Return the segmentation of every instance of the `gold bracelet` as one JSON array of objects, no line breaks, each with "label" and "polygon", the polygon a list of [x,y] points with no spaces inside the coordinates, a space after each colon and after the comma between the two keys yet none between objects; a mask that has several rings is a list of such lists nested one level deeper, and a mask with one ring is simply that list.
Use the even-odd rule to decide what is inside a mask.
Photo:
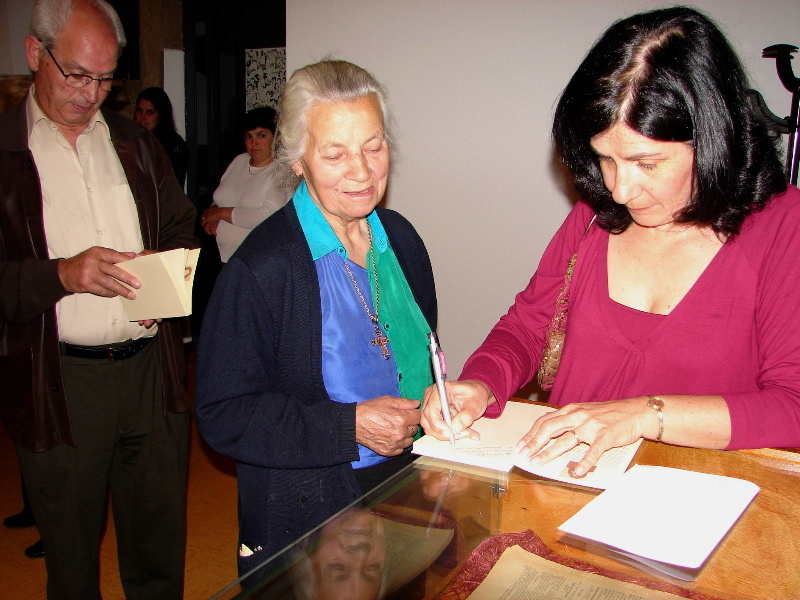
[{"label": "gold bracelet", "polygon": [[663,423],[663,412],[664,402],[660,398],[656,396],[650,395],[647,405],[650,408],[656,410],[658,418],[659,425],[657,437],[653,440],[656,442],[660,442],[662,438],[664,428]]}]

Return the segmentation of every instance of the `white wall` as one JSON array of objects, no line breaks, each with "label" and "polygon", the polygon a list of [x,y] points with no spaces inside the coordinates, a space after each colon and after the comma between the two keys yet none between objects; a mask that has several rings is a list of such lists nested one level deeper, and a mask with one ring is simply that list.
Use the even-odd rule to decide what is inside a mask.
[{"label": "white wall", "polygon": [[0,0],[0,74],[29,74],[30,72],[25,55],[23,41],[29,30],[29,23],[30,15],[34,0]]},{"label": "white wall", "polygon": [[[291,0],[287,2],[287,73],[330,54],[368,68],[388,89],[398,127],[398,146],[386,204],[411,220],[429,247],[437,283],[439,303],[439,333],[455,375],[530,278],[547,243],[571,207],[554,166],[549,134],[553,109],[559,94],[596,38],[616,19],[668,3],[637,0],[425,0]],[[774,60],[761,58],[761,48],[778,43],[800,44],[800,3],[796,0],[695,0],[692,4],[708,13],[723,27],[773,111],[781,117],[789,113],[791,96],[778,81]],[[795,60],[795,73],[800,75],[800,60]]]},{"label": "white wall", "polygon": [[167,49],[163,50],[164,59],[163,63],[164,73],[164,89],[171,101],[173,108],[173,115],[177,131],[185,140],[186,137],[186,114],[185,107],[186,103],[185,80],[184,73],[185,75],[185,54],[183,50]]}]

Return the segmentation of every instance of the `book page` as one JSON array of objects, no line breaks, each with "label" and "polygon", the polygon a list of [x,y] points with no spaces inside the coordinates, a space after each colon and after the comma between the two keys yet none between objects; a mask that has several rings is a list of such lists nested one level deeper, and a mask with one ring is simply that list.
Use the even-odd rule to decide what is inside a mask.
[{"label": "book page", "polygon": [[423,456],[508,472],[514,465],[538,476],[582,486],[603,489],[615,482],[627,469],[641,444],[641,440],[627,446],[608,450],[585,477],[577,478],[570,474],[571,465],[582,458],[589,446],[585,444],[580,444],[568,452],[544,465],[531,466],[528,459],[518,455],[515,449],[518,442],[530,429],[536,419],[557,409],[553,407],[510,401],[500,417],[496,419],[481,418],[474,423],[473,428],[481,434],[481,440],[456,440],[455,448],[446,440],[439,440],[427,434],[415,442],[411,451]]},{"label": "book page", "polygon": [[194,274],[199,256],[199,249],[187,250],[189,249],[180,249],[176,250],[164,252],[158,254],[165,266],[168,273],[172,279],[176,290],[183,290],[183,298],[190,300],[193,284]]},{"label": "book page", "polygon": [[597,489],[606,489],[616,482],[625,472],[642,443],[642,439],[623,447],[609,449],[601,457],[592,469],[583,477],[579,478],[572,475],[571,470],[584,456],[589,447],[588,444],[582,443],[544,465],[531,466],[528,458],[514,454],[514,465],[524,470],[540,476],[555,480]]},{"label": "book page", "polygon": [[142,287],[136,291],[136,300],[121,298],[130,321],[135,321],[191,315],[191,292],[200,249],[175,249],[169,251],[140,256],[120,264],[120,267],[141,280]]},{"label": "book page", "polygon": [[755,484],[741,479],[664,467],[635,465],[611,487],[590,502],[558,528],[565,533],[606,545],[632,555],[689,569],[697,569],[701,566],[759,491]]},{"label": "book page", "polygon": [[413,443],[412,452],[425,456],[508,472],[512,468],[514,461],[512,454],[521,437],[527,433],[537,418],[556,409],[550,407],[511,401],[506,404],[503,414],[496,419],[483,418],[476,420],[472,428],[481,434],[481,440],[462,439],[455,442],[454,448],[448,440],[439,440],[427,434]]},{"label": "book page", "polygon": [[674,600],[681,597],[665,592],[646,588],[630,583],[616,580],[592,573],[577,570],[545,559],[535,554],[526,551],[516,545],[506,549],[498,561],[484,580],[469,596],[470,600],[576,600],[590,598],[594,600]]},{"label": "book page", "polygon": [[188,301],[188,308],[191,312],[192,303],[192,296],[193,284],[196,273],[197,265],[199,260],[200,248],[187,250],[184,265],[184,272],[183,281],[185,297]]}]

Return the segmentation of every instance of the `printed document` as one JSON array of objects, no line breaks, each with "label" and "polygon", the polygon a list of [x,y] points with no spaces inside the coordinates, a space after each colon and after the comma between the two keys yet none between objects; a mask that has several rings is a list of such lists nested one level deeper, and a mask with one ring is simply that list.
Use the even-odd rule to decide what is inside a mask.
[{"label": "printed document", "polygon": [[527,551],[516,545],[506,549],[498,561],[484,580],[469,597],[470,600],[578,600],[590,598],[594,600],[675,600],[681,597],[669,593],[642,587],[632,583],[615,580],[596,574],[578,570],[550,561]]}]

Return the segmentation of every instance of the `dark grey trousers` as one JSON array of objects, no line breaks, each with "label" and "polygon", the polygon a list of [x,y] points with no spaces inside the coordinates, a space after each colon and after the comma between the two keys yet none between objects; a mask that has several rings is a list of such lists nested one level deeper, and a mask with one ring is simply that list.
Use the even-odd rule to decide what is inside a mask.
[{"label": "dark grey trousers", "polygon": [[18,448],[22,473],[44,546],[48,578],[48,600],[99,600],[99,546],[106,519],[109,490],[117,538],[119,565],[123,589],[128,600],[178,600],[182,598],[185,549],[185,516],[190,414],[164,413],[157,342],[153,342],[133,357],[118,362],[62,357],[65,388],[76,447],[63,444],[44,452],[34,453]]}]

